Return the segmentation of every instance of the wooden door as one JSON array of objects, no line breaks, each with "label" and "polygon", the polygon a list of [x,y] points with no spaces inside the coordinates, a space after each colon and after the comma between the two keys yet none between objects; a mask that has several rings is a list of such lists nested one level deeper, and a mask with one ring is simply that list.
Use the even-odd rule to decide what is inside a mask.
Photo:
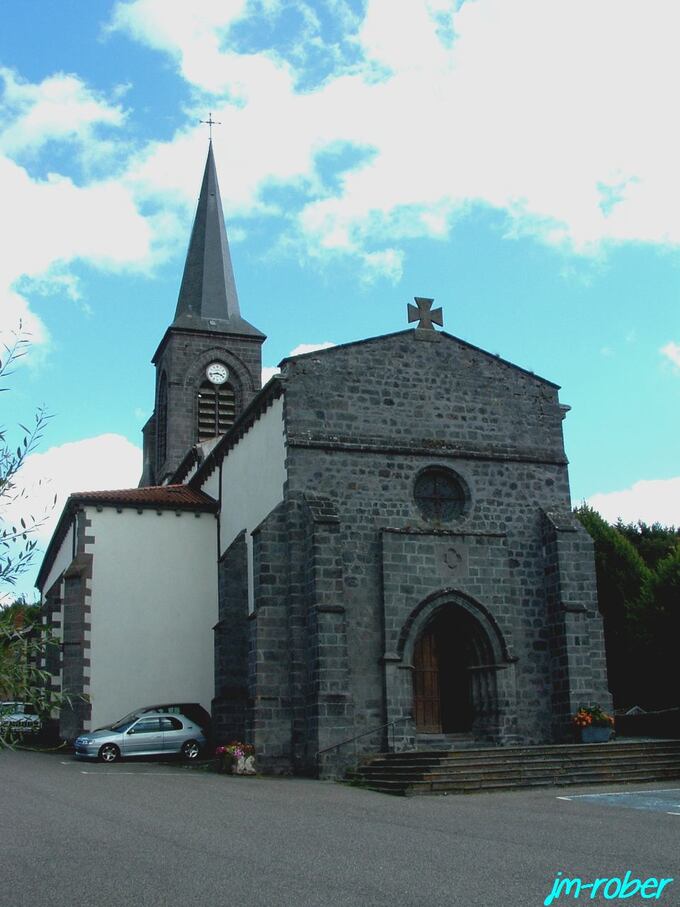
[{"label": "wooden door", "polygon": [[417,731],[423,733],[441,733],[440,685],[438,656],[434,628],[429,628],[424,631],[416,643],[414,654],[414,711]]}]

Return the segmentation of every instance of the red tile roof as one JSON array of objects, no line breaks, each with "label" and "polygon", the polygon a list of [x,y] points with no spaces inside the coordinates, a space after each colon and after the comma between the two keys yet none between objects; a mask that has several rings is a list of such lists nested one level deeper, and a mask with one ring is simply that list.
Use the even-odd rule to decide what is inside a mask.
[{"label": "red tile roof", "polygon": [[70,497],[69,501],[86,504],[95,504],[115,506],[143,507],[208,511],[216,511],[218,502],[202,492],[185,485],[164,485],[129,489],[80,492],[73,493]]},{"label": "red tile roof", "polygon": [[118,490],[110,490],[72,493],[68,498],[47,549],[35,584],[40,590],[48,575],[57,553],[75,513],[84,505],[126,507],[141,509],[150,509],[216,513],[219,506],[217,501],[200,491],[185,485],[167,485]]}]

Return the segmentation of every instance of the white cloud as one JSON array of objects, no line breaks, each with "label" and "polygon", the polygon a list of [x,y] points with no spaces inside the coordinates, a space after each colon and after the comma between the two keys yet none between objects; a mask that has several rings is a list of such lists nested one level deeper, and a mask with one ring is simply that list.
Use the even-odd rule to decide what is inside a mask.
[{"label": "white cloud", "polygon": [[680,344],[671,341],[660,349],[660,353],[668,359],[676,367],[680,368]]},{"label": "white cloud", "polygon": [[[153,254],[159,226],[140,212],[132,190],[113,175],[79,181],[54,171],[37,177],[32,171],[37,156],[48,142],[69,143],[69,160],[89,164],[100,155],[108,155],[110,142],[99,137],[97,126],[122,127],[125,117],[121,107],[107,103],[74,75],[56,74],[36,84],[25,82],[9,70],[0,68],[0,191],[5,215],[0,221],[0,242],[3,252],[0,262],[0,337],[4,338],[21,323],[32,336],[31,360],[40,354],[39,347],[49,341],[47,329],[30,308],[30,296],[52,293],[80,301],[78,279],[71,269],[76,261],[84,261],[101,269],[146,268]],[[18,157],[31,163],[22,166]]]},{"label": "white cloud", "polygon": [[[29,308],[28,291],[41,293],[52,292],[73,299],[79,295],[77,278],[67,269],[76,261],[86,261],[104,270],[146,268],[153,251],[154,236],[151,224],[140,214],[130,193],[114,179],[78,186],[67,177],[52,175],[45,180],[32,179],[26,170],[7,158],[0,157],[0,196],[13,217],[0,220],[0,243],[3,253],[0,263],[0,335],[16,329],[20,318],[31,333],[34,347],[47,340],[47,332],[41,321]],[[30,278],[18,291],[18,281]]]},{"label": "white cloud", "polygon": [[[297,346],[290,352],[286,358],[331,348],[335,346],[335,343],[328,341],[324,341],[319,343],[304,343]],[[262,383],[263,385],[275,375],[280,373],[280,368],[272,366],[264,366],[262,369]]]},{"label": "white cloud", "polygon": [[242,18],[247,6],[247,0],[192,0],[191,4],[164,0],[137,0],[131,3],[118,3],[113,12],[111,29],[125,31],[141,42],[155,49],[167,52],[176,60],[179,69],[187,81],[207,91],[215,92],[226,88],[226,75],[224,63],[224,55],[221,49],[222,41],[232,24]]},{"label": "white cloud", "polygon": [[403,252],[390,248],[377,252],[365,253],[362,258],[365,267],[362,277],[363,283],[371,283],[380,278],[386,279],[395,284],[401,279],[403,271]]},{"label": "white cloud", "polygon": [[[680,82],[680,58],[675,47],[680,11],[676,0],[658,0],[641,11],[633,0],[477,0],[456,5],[448,0],[367,0],[364,14],[337,0],[327,8],[336,30],[323,25],[315,4],[269,0],[201,0],[190,4],[153,0],[117,3],[110,27],[169,57],[201,105],[171,141],[146,144],[119,169],[98,167],[99,177],[80,180],[58,172],[37,178],[26,164],[50,142],[66,143],[88,173],[93,160],[110,162],[126,138],[125,86],[115,86],[107,99],[74,75],[53,74],[35,85],[1,69],[0,194],[13,217],[1,224],[0,299],[12,289],[14,311],[28,306],[15,283],[22,277],[40,278],[68,295],[76,285],[64,282],[75,262],[84,261],[103,269],[149,269],[186,240],[186,219],[196,199],[196,173],[205,152],[205,127],[197,125],[210,108],[216,120],[215,147],[227,217],[276,215],[288,219],[287,248],[314,258],[353,257],[359,280],[400,280],[404,239],[424,237],[442,241],[475,204],[506,212],[508,237],[530,234],[544,242],[591,254],[609,243],[635,241],[680,246],[680,206],[667,201],[680,196],[680,131],[669,111],[675,107],[674,86]],[[275,17],[293,9],[300,23],[296,34],[284,29]],[[272,188],[288,187],[285,206]],[[314,70],[311,49],[327,64]],[[248,52],[238,45],[249,25]],[[267,14],[270,28],[256,28]]]},{"label": "white cloud", "polygon": [[292,357],[293,356],[301,355],[334,347],[336,344],[329,341],[325,341],[317,343],[302,343],[295,347],[288,355]]},{"label": "white cloud", "polygon": [[[43,453],[32,454],[26,460],[17,477],[18,485],[25,489],[26,497],[2,511],[2,520],[13,525],[28,513],[36,517],[46,512],[50,515],[38,534],[40,546],[44,546],[49,540],[69,494],[74,492],[136,487],[142,472],[142,451],[122,436],[115,434],[105,434],[98,436],[50,448]],[[57,506],[51,507],[56,494]]]},{"label": "white cloud", "polygon": [[70,178],[51,173],[45,181],[31,178],[26,170],[6,158],[0,158],[0,193],[13,214],[11,221],[2,221],[3,258],[0,264],[0,279],[6,286],[22,275],[48,275],[49,269],[56,264],[81,258],[103,268],[143,264],[148,257],[152,238],[148,222],[139,213],[129,193],[115,178],[78,187]]},{"label": "white cloud", "polygon": [[7,154],[29,152],[32,156],[50,140],[76,140],[81,144],[88,143],[96,146],[93,129],[97,125],[121,126],[125,115],[119,106],[110,105],[75,76],[61,73],[50,76],[37,85],[19,79],[14,72],[6,68],[0,68],[0,78],[5,83],[0,107],[5,121],[9,123],[0,135],[0,152]]},{"label": "white cloud", "polygon": [[680,526],[680,477],[662,480],[642,480],[637,482],[630,488],[617,492],[595,494],[588,499],[588,504],[600,513],[609,522],[615,522],[620,518],[627,523],[641,520],[649,524],[656,522],[666,525]]},{"label": "white cloud", "polygon": [[[227,193],[240,211],[261,202],[265,186],[280,181],[295,184],[310,196],[299,212],[298,227],[309,252],[354,254],[368,266],[397,240],[415,236],[446,237],[453,223],[474,203],[501,209],[509,215],[509,235],[529,233],[547,242],[589,253],[605,242],[640,241],[680,245],[680,207],[666,202],[680,192],[677,162],[680,151],[680,132],[668,112],[675,103],[673,91],[680,78],[680,60],[674,47],[680,16],[676,0],[658,0],[641,14],[634,0],[553,0],[477,0],[459,5],[421,0],[395,5],[393,0],[368,0],[364,19],[353,39],[360,60],[300,91],[296,86],[304,72],[271,51],[239,54],[230,44],[230,25],[261,13],[256,2],[201,3],[196,11],[154,0],[138,0],[118,8],[114,25],[172,56],[180,73],[192,86],[230,98],[215,105],[226,135],[240,138],[223,152],[223,173],[239,173],[238,185]],[[314,167],[317,153],[340,143],[368,152],[329,190]]]},{"label": "white cloud", "polygon": [[44,353],[49,345],[49,333],[41,319],[32,312],[26,298],[20,294],[7,289],[3,293],[0,285],[0,344],[3,348],[0,358],[4,360],[5,352],[4,347],[11,347],[14,336],[20,334],[31,342],[31,354],[26,361],[35,363],[36,359],[36,351],[42,349]]}]

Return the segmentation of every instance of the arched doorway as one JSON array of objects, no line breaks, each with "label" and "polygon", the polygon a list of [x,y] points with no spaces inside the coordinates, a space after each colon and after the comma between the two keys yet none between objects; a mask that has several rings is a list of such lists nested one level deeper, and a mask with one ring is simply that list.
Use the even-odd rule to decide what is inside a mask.
[{"label": "arched doorway", "polygon": [[489,689],[488,667],[494,663],[490,643],[478,621],[464,608],[450,603],[440,608],[427,623],[416,640],[413,652],[413,700],[416,731],[421,734],[446,734],[469,733],[475,729],[483,715],[487,716],[495,698],[495,689]]}]

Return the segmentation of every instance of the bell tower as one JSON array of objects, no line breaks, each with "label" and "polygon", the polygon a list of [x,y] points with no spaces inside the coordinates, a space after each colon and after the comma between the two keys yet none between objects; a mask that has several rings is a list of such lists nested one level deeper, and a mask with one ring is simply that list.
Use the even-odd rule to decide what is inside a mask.
[{"label": "bell tower", "polygon": [[161,341],[152,361],[156,369],[156,380],[154,413],[144,427],[144,468],[139,487],[167,483],[191,447],[199,444],[209,446],[212,440],[226,432],[261,387],[261,348],[266,336],[241,317],[226,231],[211,139],[174,318]]}]

